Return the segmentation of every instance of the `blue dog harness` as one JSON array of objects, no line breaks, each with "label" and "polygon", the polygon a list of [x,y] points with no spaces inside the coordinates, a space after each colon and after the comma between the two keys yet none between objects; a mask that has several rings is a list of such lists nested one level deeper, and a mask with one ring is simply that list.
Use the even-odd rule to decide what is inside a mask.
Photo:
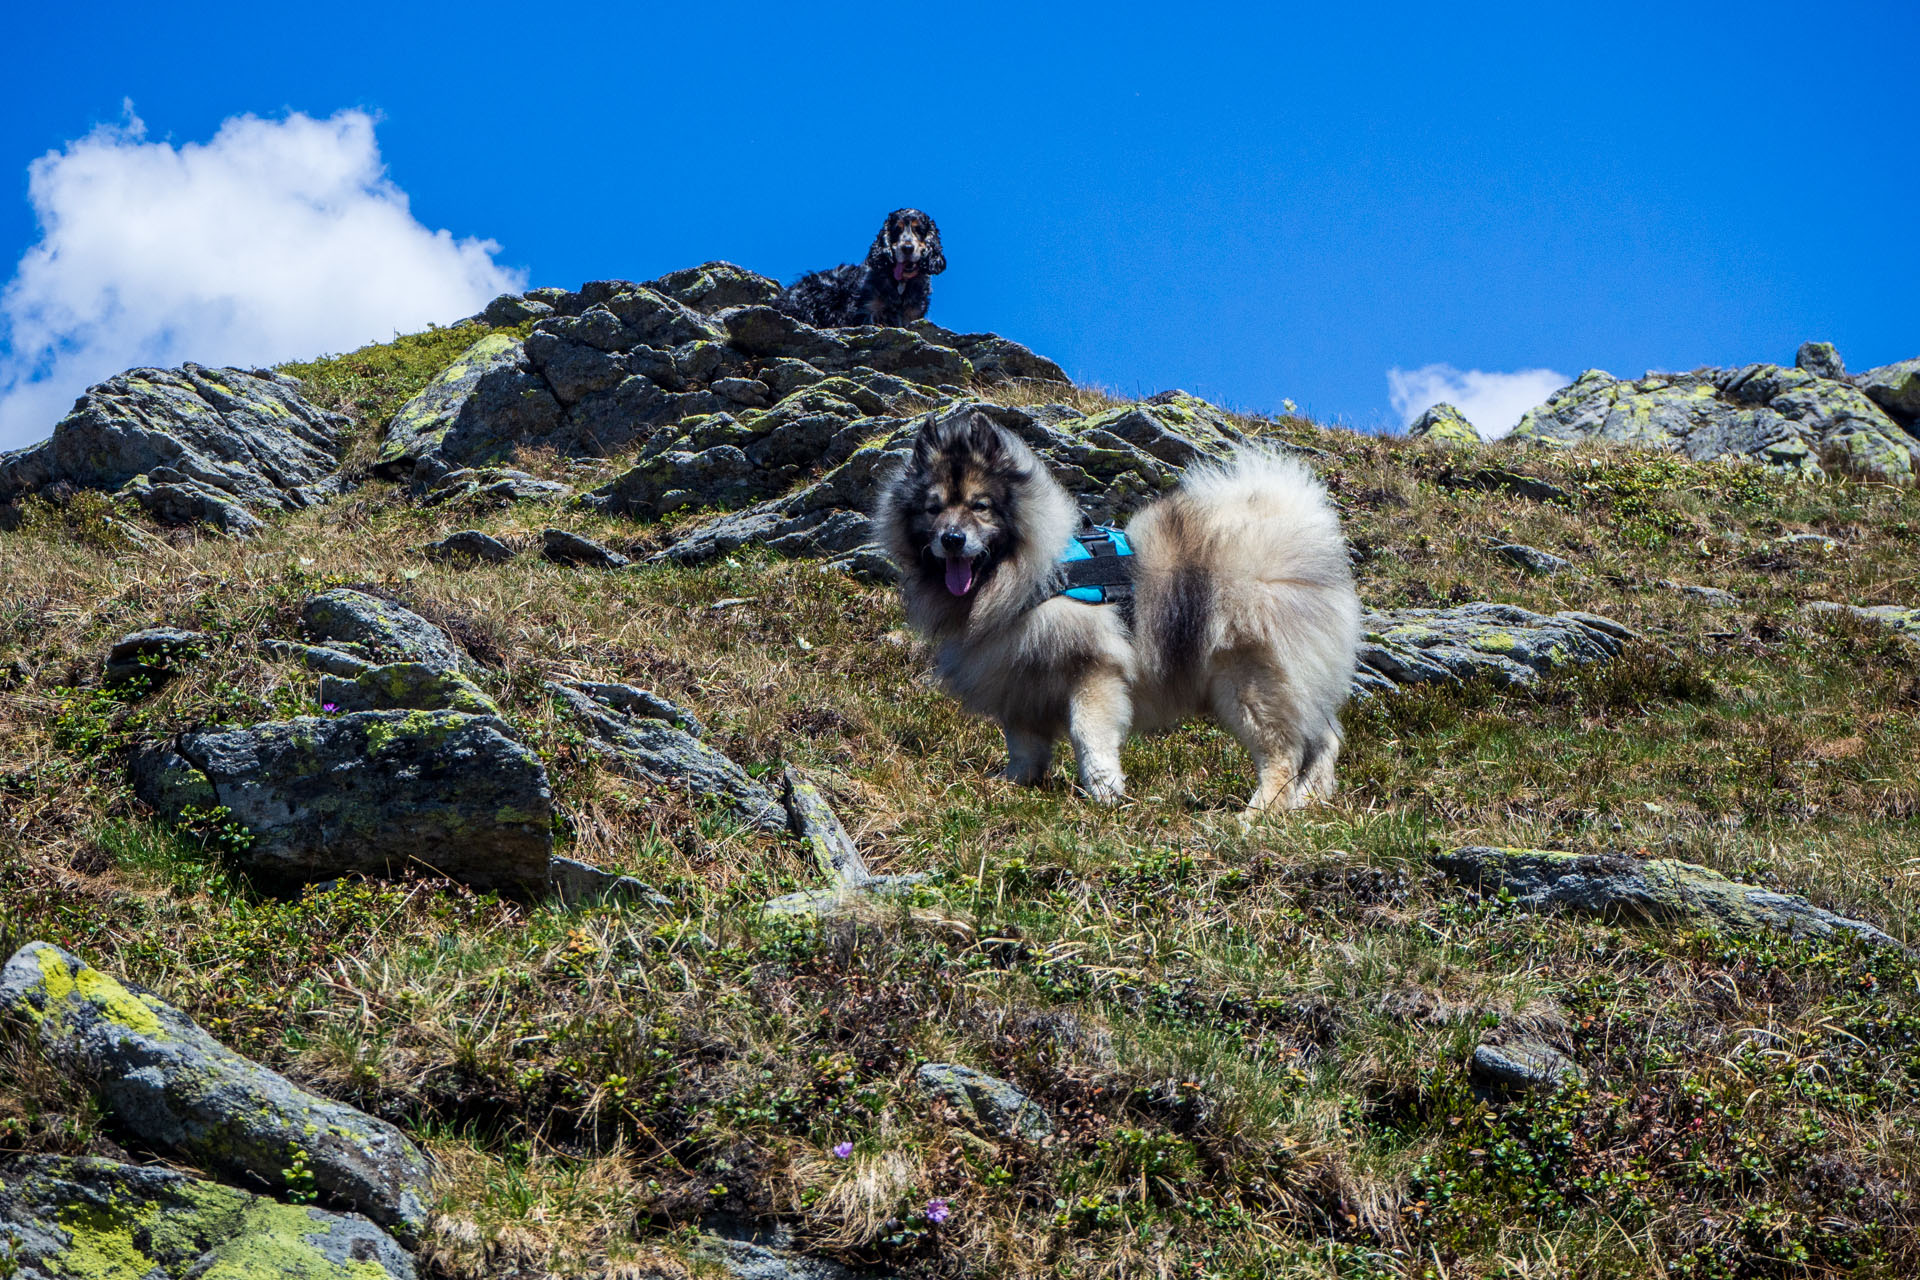
[{"label": "blue dog harness", "polygon": [[1060,556],[1061,586],[1057,594],[1086,603],[1118,605],[1130,620],[1133,602],[1134,551],[1125,532],[1116,528],[1096,525],[1074,536]]}]

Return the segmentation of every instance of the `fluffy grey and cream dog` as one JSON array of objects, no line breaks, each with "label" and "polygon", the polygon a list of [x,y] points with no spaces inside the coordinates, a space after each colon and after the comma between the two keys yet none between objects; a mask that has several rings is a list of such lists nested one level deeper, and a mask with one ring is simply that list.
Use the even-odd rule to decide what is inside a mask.
[{"label": "fluffy grey and cream dog", "polygon": [[1338,518],[1320,482],[1302,464],[1253,448],[1242,448],[1224,462],[1193,467],[1177,488],[1135,517],[1125,531],[1135,553],[1133,620],[1114,604],[1088,604],[1060,594],[1062,553],[1082,523],[1074,502],[1023,442],[977,412],[928,422],[918,435],[908,467],[889,488],[876,515],[881,538],[900,569],[909,623],[933,644],[939,677],[966,709],[997,721],[1007,737],[1007,777],[1027,785],[1041,781],[1062,735],[1072,742],[1081,788],[1099,801],[1114,802],[1125,793],[1119,751],[1130,730],[1163,728],[1195,715],[1211,715],[1251,754],[1257,781],[1248,809],[1294,808],[1332,794],[1341,736],[1337,717],[1354,677],[1360,611]]}]

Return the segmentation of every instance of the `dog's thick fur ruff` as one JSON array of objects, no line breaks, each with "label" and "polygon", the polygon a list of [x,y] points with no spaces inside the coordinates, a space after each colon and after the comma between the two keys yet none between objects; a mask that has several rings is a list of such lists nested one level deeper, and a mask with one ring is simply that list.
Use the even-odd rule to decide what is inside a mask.
[{"label": "dog's thick fur ruff", "polygon": [[1161,729],[1196,715],[1209,715],[1237,738],[1251,755],[1257,780],[1249,811],[1299,807],[1333,793],[1341,736],[1338,719],[1355,671],[1360,611],[1338,518],[1321,483],[1300,463],[1254,448],[1242,448],[1225,462],[1192,467],[1178,488],[1132,519],[1126,530],[1135,550],[1135,623],[1130,629],[1118,609],[1057,596],[1060,554],[1081,523],[1073,500],[1022,442],[980,414],[928,423],[903,474],[888,488],[876,516],[882,540],[900,569],[909,623],[932,643],[941,681],[966,709],[999,722],[1007,739],[1009,778],[1028,785],[1042,781],[1060,736],[1071,739],[1080,786],[1095,799],[1113,803],[1125,793],[1119,751],[1130,729]]},{"label": "dog's thick fur ruff", "polygon": [[805,323],[820,328],[865,325],[904,326],[924,318],[931,303],[930,277],[945,271],[946,263],[938,229],[932,218],[918,209],[904,208],[889,214],[862,262],[809,273],[787,288],[772,305]]}]

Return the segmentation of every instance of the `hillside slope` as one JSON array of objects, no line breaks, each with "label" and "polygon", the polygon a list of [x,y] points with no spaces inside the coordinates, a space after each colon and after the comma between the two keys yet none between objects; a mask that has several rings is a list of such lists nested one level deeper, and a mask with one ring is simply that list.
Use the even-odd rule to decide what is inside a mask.
[{"label": "hillside slope", "polygon": [[[759,329],[751,283],[705,273],[670,308],[619,290],[528,297],[543,307],[287,368],[321,411],[339,489],[263,510],[248,537],[154,522],[167,509],[69,486],[18,497],[16,526],[0,535],[0,952],[46,941],[165,1003],[292,1083],[396,1125],[438,1168],[412,1261],[431,1276],[1905,1276],[1920,1268],[1920,863],[1920,492],[1842,473],[1811,484],[1762,467],[1587,442],[1553,448],[1365,437],[1296,419],[1250,419],[1177,395],[1134,404],[1062,384],[1025,349],[981,335],[856,330],[841,349]],[[877,464],[916,414],[978,402],[1076,468],[1088,506],[1123,515],[1191,459],[1239,435],[1307,452],[1341,504],[1374,634],[1369,692],[1348,708],[1340,793],[1330,804],[1243,827],[1244,756],[1204,725],[1129,745],[1130,802],[1115,810],[998,780],[999,737],[935,690],[858,522]],[[267,857],[424,848],[410,792],[316,834],[239,820],[241,783],[199,802],[156,789],[138,762],[169,746],[222,787],[204,740],[260,725],[307,725],[323,744],[358,723],[368,759],[437,716],[542,769],[547,808],[468,826],[410,871],[270,878]],[[50,1062],[33,1019],[15,1019],[0,1060],[0,1159],[90,1155],[236,1177],[139,1129],[91,1083]],[[634,878],[581,893],[523,879],[483,893],[446,872],[508,825],[548,853]],[[873,873],[913,877],[830,893],[829,863],[780,827],[783,770],[815,782]],[[314,599],[345,587],[431,624],[410,654],[320,623]],[[510,384],[525,435],[500,450],[465,407]],[[283,1169],[241,1189],[353,1208]],[[228,506],[246,499],[212,472],[155,484]],[[193,635],[128,651],[111,679],[101,664],[122,636],[159,626]],[[1549,642],[1510,616],[1462,609],[1507,604],[1568,629]],[[547,533],[557,528],[634,562],[610,569]],[[454,801],[482,768],[471,755],[439,770]],[[642,324],[684,326],[671,348],[640,340]]]}]

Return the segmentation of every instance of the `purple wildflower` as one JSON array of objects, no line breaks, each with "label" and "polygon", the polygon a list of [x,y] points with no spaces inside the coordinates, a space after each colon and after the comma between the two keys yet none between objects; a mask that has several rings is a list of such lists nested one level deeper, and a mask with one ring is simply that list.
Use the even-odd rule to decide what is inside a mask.
[{"label": "purple wildflower", "polygon": [[333,713],[338,709],[336,704],[332,703],[323,703],[322,710],[326,713]]},{"label": "purple wildflower", "polygon": [[924,1215],[929,1222],[935,1225],[943,1224],[950,1216],[949,1201],[943,1198],[930,1201],[925,1210]]},{"label": "purple wildflower", "polygon": [[832,1155],[838,1159],[847,1159],[853,1154],[854,1146],[853,1142],[841,1142],[832,1148]]}]

